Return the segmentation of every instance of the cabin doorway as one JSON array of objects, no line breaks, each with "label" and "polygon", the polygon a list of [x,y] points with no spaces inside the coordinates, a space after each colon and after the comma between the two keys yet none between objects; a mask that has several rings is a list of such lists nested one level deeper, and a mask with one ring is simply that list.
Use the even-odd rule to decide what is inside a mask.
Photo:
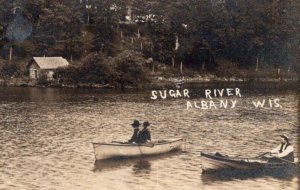
[{"label": "cabin doorway", "polygon": [[34,78],[37,79],[38,78],[38,74],[37,70],[34,70]]}]

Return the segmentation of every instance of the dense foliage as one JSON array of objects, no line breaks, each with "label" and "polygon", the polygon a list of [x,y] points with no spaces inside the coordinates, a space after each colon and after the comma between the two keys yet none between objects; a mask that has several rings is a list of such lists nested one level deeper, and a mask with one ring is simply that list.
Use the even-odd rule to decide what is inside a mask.
[{"label": "dense foliage", "polygon": [[59,80],[61,84],[68,85],[77,85],[84,84],[93,85],[97,84],[102,85],[109,85],[117,88],[132,87],[141,87],[149,82],[149,75],[150,71],[145,65],[145,60],[142,54],[134,51],[125,51],[115,56],[113,59],[108,60],[104,60],[103,55],[96,53],[90,54],[83,60],[83,64],[79,66],[75,67],[71,67],[60,69],[55,73],[54,77]]},{"label": "dense foliage", "polygon": [[[258,64],[270,65],[275,67],[295,69],[300,59],[299,37],[300,33],[300,2],[293,0],[227,0],[223,1],[215,0],[121,0],[74,0],[70,1],[62,0],[30,0],[24,1],[0,0],[0,22],[1,44],[0,55],[7,60],[9,52],[13,47],[13,57],[19,59],[35,56],[63,56],[70,60],[81,59],[94,52],[101,53],[106,57],[114,57],[126,49],[138,50],[148,57],[152,57],[156,61],[166,64],[171,64],[173,59],[177,63],[182,61],[186,66],[197,67],[204,69],[214,69],[224,62],[231,62],[245,68],[252,67]],[[90,69],[87,67],[96,67],[95,73],[99,72],[108,68],[91,63],[85,65],[83,69]],[[108,76],[96,79],[91,76],[81,80],[91,80],[97,82],[110,80]],[[121,71],[123,66],[119,66]],[[124,73],[119,75],[124,77]]]},{"label": "dense foliage", "polygon": [[16,77],[20,76],[21,73],[20,72],[19,66],[17,64],[13,63],[5,63],[2,67],[0,71],[1,71],[1,76],[4,77]]},{"label": "dense foliage", "polygon": [[134,51],[124,51],[115,57],[111,62],[114,68],[114,80],[115,84],[122,88],[126,86],[140,87],[149,82],[149,77],[150,69],[146,66],[146,62],[142,54]]},{"label": "dense foliage", "polygon": [[71,67],[60,69],[55,73],[54,77],[58,79],[63,83],[69,85],[71,85],[81,83],[89,83],[102,84],[106,84],[110,81],[111,75],[111,71],[107,64],[103,64],[103,59],[102,55],[95,53],[89,55],[83,60],[83,64],[77,67]]}]

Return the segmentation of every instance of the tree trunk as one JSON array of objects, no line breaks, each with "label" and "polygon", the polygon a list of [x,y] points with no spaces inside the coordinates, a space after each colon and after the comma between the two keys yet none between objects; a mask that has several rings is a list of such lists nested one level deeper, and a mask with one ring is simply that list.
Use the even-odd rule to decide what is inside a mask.
[{"label": "tree trunk", "polygon": [[173,56],[172,58],[172,67],[176,66],[175,65],[175,61]]},{"label": "tree trunk", "polygon": [[153,55],[153,46],[151,42],[150,48],[151,56]]},{"label": "tree trunk", "polygon": [[152,69],[152,73],[156,72],[154,71],[155,67],[155,62],[153,61]]},{"label": "tree trunk", "polygon": [[12,60],[13,46],[11,45],[10,49],[9,58],[9,62],[13,61]]},{"label": "tree trunk", "polygon": [[259,68],[259,61],[258,56],[256,62],[256,67],[255,71],[257,72]]},{"label": "tree trunk", "polygon": [[181,60],[180,67],[180,72],[182,75],[183,71],[183,64]]},{"label": "tree trunk", "polygon": [[176,38],[175,43],[175,50],[178,50],[179,46],[179,39],[177,34],[175,37]]}]

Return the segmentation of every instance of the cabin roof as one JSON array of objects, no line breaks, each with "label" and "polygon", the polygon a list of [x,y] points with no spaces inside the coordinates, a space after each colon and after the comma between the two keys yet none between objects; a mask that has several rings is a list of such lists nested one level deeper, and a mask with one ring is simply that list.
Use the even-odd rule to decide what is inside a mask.
[{"label": "cabin roof", "polygon": [[65,59],[61,57],[33,57],[33,59],[40,68],[41,69],[56,69],[60,67],[65,67],[69,65],[68,61]]}]

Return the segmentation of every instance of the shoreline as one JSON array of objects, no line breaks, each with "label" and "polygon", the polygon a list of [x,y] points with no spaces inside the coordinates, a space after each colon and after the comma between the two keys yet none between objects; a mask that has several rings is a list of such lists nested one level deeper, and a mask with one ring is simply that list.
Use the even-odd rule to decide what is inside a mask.
[{"label": "shoreline", "polygon": [[[43,85],[37,84],[37,80],[30,80],[27,78],[12,78],[8,79],[0,79],[0,87],[26,87],[49,88],[84,88],[107,89],[121,89],[123,88],[118,88],[110,84],[81,83],[75,84],[69,85],[71,84],[61,84],[56,81],[53,81],[47,85]],[[186,77],[184,80],[184,85],[206,84],[221,83],[219,84],[226,83],[231,83],[248,84],[258,82],[265,83],[288,84],[293,83],[298,83],[299,81],[298,79],[284,78],[259,78],[253,79],[247,78],[243,78],[245,79],[233,77],[228,78],[214,77],[206,77],[199,76],[195,77]],[[122,89],[151,89],[155,88],[159,89],[170,88],[175,88],[175,82],[179,78],[171,77],[166,78],[164,77],[153,77],[150,83],[139,87],[126,86]]]}]

